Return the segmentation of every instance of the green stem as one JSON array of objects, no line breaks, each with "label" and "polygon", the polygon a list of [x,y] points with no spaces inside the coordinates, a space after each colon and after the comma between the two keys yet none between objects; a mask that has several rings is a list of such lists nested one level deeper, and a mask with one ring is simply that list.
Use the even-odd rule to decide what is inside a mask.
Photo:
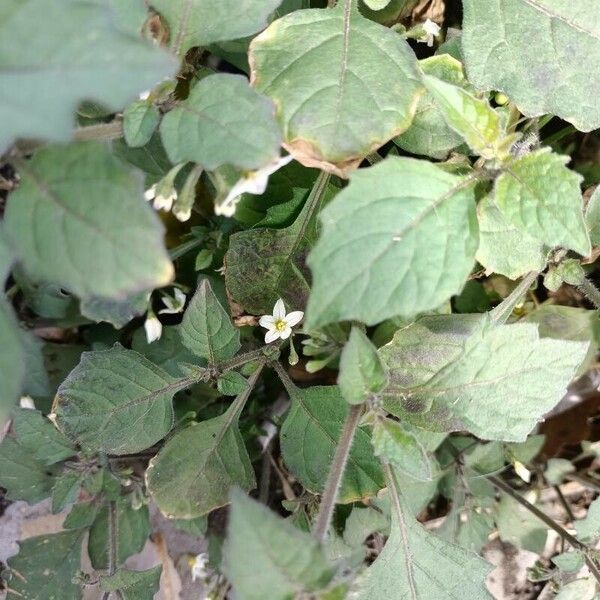
[{"label": "green stem", "polygon": [[233,421],[238,418],[243,410],[248,399],[261,373],[265,363],[263,361],[248,379],[248,385],[246,389],[237,396],[229,407],[227,411],[228,418],[226,420],[226,427],[224,427],[223,431],[227,430]]},{"label": "green stem", "polygon": [[379,155],[377,151],[370,153],[366,156],[366,160],[368,161],[370,165],[374,165],[382,161],[383,159],[384,158]]},{"label": "green stem", "polygon": [[116,502],[111,500],[108,504],[108,539],[109,543],[108,560],[108,575],[111,576],[116,572],[117,565],[118,524],[118,519]]},{"label": "green stem", "polygon": [[304,218],[304,222],[297,238],[298,240],[302,240],[304,232],[310,221],[313,214],[319,207],[332,174],[322,171],[317,178],[306,201],[306,203],[302,211]]},{"label": "green stem", "polygon": [[73,141],[85,141],[100,140],[105,141],[117,139],[123,137],[123,124],[121,120],[116,120],[109,123],[104,123],[78,128],[73,133]]},{"label": "green stem", "polygon": [[600,571],[597,566],[591,555],[590,549],[567,531],[549,516],[528,501],[514,490],[502,480],[491,475],[486,477],[496,487],[508,495],[524,507],[557,533],[560,537],[570,544],[573,548],[578,550],[584,555],[585,561],[590,571],[597,581],[600,583]]},{"label": "green stem", "polygon": [[315,539],[320,542],[324,541],[330,526],[334,511],[339,489],[341,484],[354,438],[361,416],[363,407],[359,404],[351,406],[346,418],[344,425],[328,475],[312,534]]},{"label": "green stem", "polygon": [[514,309],[519,303],[532,285],[536,280],[539,274],[536,272],[529,272],[522,280],[512,292],[497,306],[489,313],[493,322],[500,325],[505,323],[512,313]]},{"label": "green stem", "polygon": [[[108,502],[108,575],[109,577],[114,575],[117,569],[118,553],[118,519],[116,502],[112,500]],[[111,597],[111,592],[104,592],[101,600],[107,600]]]},{"label": "green stem", "polygon": [[220,374],[235,369],[248,363],[265,357],[265,349],[270,346],[264,346],[259,349],[240,354],[229,360],[215,365]]},{"label": "green stem", "polygon": [[286,370],[279,361],[275,361],[271,364],[277,373],[286,390],[290,396],[295,392],[297,388],[289,376]]},{"label": "green stem", "polygon": [[582,283],[577,287],[597,309],[600,309],[600,292],[593,282],[586,277],[585,276]]}]

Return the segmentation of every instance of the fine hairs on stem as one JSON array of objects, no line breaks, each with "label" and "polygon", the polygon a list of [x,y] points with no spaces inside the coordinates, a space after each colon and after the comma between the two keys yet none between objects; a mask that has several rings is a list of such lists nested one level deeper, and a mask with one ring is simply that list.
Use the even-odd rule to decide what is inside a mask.
[{"label": "fine hairs on stem", "polygon": [[[108,502],[108,558],[108,576],[114,575],[116,571],[118,555],[117,551],[118,537],[118,519],[116,502],[112,500]],[[104,592],[101,600],[107,600],[111,597],[111,592]],[[118,590],[116,593],[118,598],[123,598]]]},{"label": "fine hairs on stem", "polygon": [[595,307],[596,309],[600,309],[600,291],[595,285],[595,284],[586,277],[585,277],[582,282],[578,287],[578,288],[585,296]]},{"label": "fine hairs on stem", "polygon": [[[328,475],[324,490],[322,495],[318,513],[312,533],[313,537],[320,542],[324,541],[330,526],[334,511],[338,493],[342,480],[356,431],[362,414],[363,405],[352,405],[347,415],[343,428]],[[274,362],[273,366],[287,391],[291,395],[297,387],[291,380],[284,367],[278,362]]]},{"label": "fine hairs on stem", "polygon": [[506,322],[514,309],[518,304],[538,277],[539,273],[535,272],[529,272],[522,280],[512,292],[497,306],[489,313],[491,317],[492,321],[500,325]]},{"label": "fine hairs on stem", "polygon": [[567,531],[554,520],[523,497],[502,480],[495,476],[490,475],[486,478],[496,487],[507,494],[516,501],[546,524],[550,528],[554,530],[558,535],[575,549],[579,550],[584,556],[585,562],[595,579],[600,583],[600,570],[590,553],[590,549]]},{"label": "fine hairs on stem", "polygon": [[352,405],[346,418],[342,432],[329,472],[321,500],[318,513],[312,534],[314,538],[320,542],[324,541],[330,526],[334,511],[338,493],[344,473],[353,441],[362,413],[362,405]]}]

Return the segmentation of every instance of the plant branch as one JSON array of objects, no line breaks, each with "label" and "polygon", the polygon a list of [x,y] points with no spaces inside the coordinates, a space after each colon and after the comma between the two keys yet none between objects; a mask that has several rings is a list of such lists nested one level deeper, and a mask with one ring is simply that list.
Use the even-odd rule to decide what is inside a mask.
[{"label": "plant branch", "polygon": [[265,363],[263,361],[252,374],[248,379],[248,385],[246,389],[237,396],[229,407],[227,411],[231,418],[227,420],[227,429],[234,419],[238,418],[242,411],[261,373]]},{"label": "plant branch", "polygon": [[600,571],[590,553],[590,549],[567,531],[549,516],[528,501],[502,480],[491,475],[486,478],[499,489],[507,494],[542,521],[575,549],[579,550],[584,555],[585,561],[590,571],[597,581],[600,583]]},{"label": "plant branch", "polygon": [[489,313],[493,322],[500,325],[506,322],[514,309],[519,303],[531,286],[536,280],[539,274],[538,272],[529,272],[522,280],[512,292],[497,306]]},{"label": "plant branch", "polygon": [[577,287],[585,296],[595,307],[595,308],[600,309],[600,291],[595,285],[595,284],[586,277],[584,277],[582,283]]},{"label": "plant branch", "polygon": [[312,534],[314,538],[320,542],[324,541],[330,526],[338,493],[342,480],[355,434],[361,417],[363,406],[359,405],[352,405],[347,415],[342,432],[329,472]]},{"label": "plant branch", "polygon": [[265,349],[270,347],[268,346],[264,346],[259,349],[240,354],[229,360],[224,362],[215,364],[216,369],[221,373],[237,368],[251,362],[265,357]]},{"label": "plant branch", "polygon": [[105,141],[117,139],[123,137],[123,124],[121,120],[116,120],[109,123],[104,123],[78,128],[73,133],[73,141],[84,141],[101,140]]},{"label": "plant branch", "polygon": [[[112,500],[108,502],[108,575],[109,577],[114,575],[117,569],[118,551],[118,520],[116,502]],[[101,600],[107,600],[110,598],[111,592],[104,592]]]},{"label": "plant branch", "polygon": [[290,396],[293,394],[296,389],[296,386],[291,379],[288,374],[286,370],[279,361],[275,361],[271,363],[278,375],[286,390]]}]

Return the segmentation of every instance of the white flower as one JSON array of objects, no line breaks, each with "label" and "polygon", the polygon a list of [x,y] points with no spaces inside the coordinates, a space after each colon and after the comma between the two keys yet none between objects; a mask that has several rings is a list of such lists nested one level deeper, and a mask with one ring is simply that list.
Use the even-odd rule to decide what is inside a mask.
[{"label": "white flower", "polygon": [[139,94],[138,98],[143,101],[148,99],[150,95],[152,90],[145,90]]},{"label": "white flower", "polygon": [[30,396],[26,395],[20,398],[20,407],[26,409],[35,409],[35,405],[33,400]]},{"label": "white flower", "polygon": [[146,201],[152,201],[154,198],[156,194],[157,185],[155,184],[148,189],[144,192],[144,197]]},{"label": "white flower", "polygon": [[205,580],[208,576],[207,567],[208,566],[209,558],[207,553],[199,553],[195,558],[191,566],[192,576],[192,580],[194,581],[197,579]]},{"label": "white flower", "polygon": [[182,312],[185,304],[186,299],[186,295],[180,289],[176,288],[174,290],[174,297],[169,296],[167,295],[163,296],[162,300],[166,307],[158,312],[160,314],[176,314]]},{"label": "white flower", "polygon": [[271,343],[279,338],[286,339],[292,334],[292,327],[299,323],[303,319],[304,313],[301,311],[294,311],[288,314],[286,312],[283,300],[279,299],[274,306],[272,315],[265,315],[260,318],[259,324],[268,330],[265,336],[265,343]]},{"label": "white flower", "polygon": [[215,208],[215,214],[230,217],[234,215],[237,204],[244,193],[248,193],[256,195],[260,195],[265,192],[268,182],[269,176],[293,160],[293,156],[289,155],[277,159],[264,167],[255,171],[245,173],[243,177],[235,183],[222,203],[218,204]]},{"label": "white flower", "polygon": [[531,473],[524,464],[517,460],[514,460],[513,466],[515,471],[520,478],[527,483],[530,483],[531,479]]},{"label": "white flower", "polygon": [[173,205],[173,203],[177,198],[177,192],[174,187],[170,188],[169,192],[165,194],[162,190],[157,192],[157,185],[155,184],[145,191],[144,198],[148,201],[153,201],[153,207],[157,210],[161,210],[170,211]]},{"label": "white flower", "polygon": [[187,221],[191,218],[191,214],[192,212],[191,207],[189,208],[184,209],[178,208],[176,204],[173,209],[173,213],[176,218],[181,222],[183,222]]},{"label": "white flower", "polygon": [[145,322],[144,327],[146,334],[148,345],[161,338],[162,333],[162,324],[155,315],[151,312],[149,312]]},{"label": "white flower", "polygon": [[417,40],[420,42],[426,42],[429,47],[433,47],[434,38],[438,36],[441,29],[439,25],[428,18],[422,25],[425,34],[425,38]]}]

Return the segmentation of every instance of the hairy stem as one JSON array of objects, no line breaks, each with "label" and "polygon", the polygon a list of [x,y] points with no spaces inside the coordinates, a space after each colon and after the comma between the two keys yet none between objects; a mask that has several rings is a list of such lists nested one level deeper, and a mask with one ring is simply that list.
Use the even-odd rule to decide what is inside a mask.
[{"label": "hairy stem", "polygon": [[529,272],[522,280],[512,292],[497,306],[489,313],[493,322],[500,324],[504,324],[508,319],[514,309],[519,303],[531,286],[536,280],[539,274],[536,272]]},{"label": "hairy stem", "polygon": [[[115,574],[117,568],[118,552],[118,522],[116,502],[112,500],[108,502],[108,561],[108,576],[111,576]],[[111,597],[111,592],[104,592],[101,600],[107,600]],[[119,599],[121,596],[119,593],[118,595]]]},{"label": "hairy stem", "polygon": [[362,405],[352,405],[346,418],[342,432],[329,472],[321,500],[319,510],[312,533],[313,537],[320,542],[324,541],[330,526],[334,511],[337,497],[346,466],[353,441],[362,413]]},{"label": "hairy stem", "polygon": [[590,549],[567,531],[549,516],[528,501],[502,480],[494,476],[490,475],[486,478],[491,482],[499,489],[507,494],[542,521],[550,528],[554,530],[558,535],[575,549],[579,550],[584,556],[586,564],[594,577],[600,584],[600,571],[590,553]]},{"label": "hairy stem", "polygon": [[231,418],[227,420],[227,429],[233,421],[239,417],[261,373],[265,363],[263,361],[252,374],[248,379],[248,387],[236,397],[228,409],[227,413],[229,414]]},{"label": "hairy stem", "polygon": [[222,373],[226,372],[244,365],[248,363],[266,357],[264,352],[267,346],[264,346],[259,349],[240,354],[229,360],[215,365],[219,372]]},{"label": "hairy stem", "polygon": [[109,544],[108,553],[108,572],[109,576],[114,575],[117,567],[118,522],[116,502],[111,500],[108,505],[108,540]]},{"label": "hairy stem", "polygon": [[370,165],[374,165],[382,161],[384,159],[377,153],[379,152],[375,151],[367,155],[366,158]]},{"label": "hairy stem", "polygon": [[600,290],[595,286],[596,285],[585,276],[582,283],[577,287],[597,309],[600,309]]},{"label": "hairy stem", "polygon": [[273,361],[272,365],[279,377],[289,395],[292,395],[296,389],[295,385],[289,376],[286,370],[279,361]]},{"label": "hairy stem", "polygon": [[105,123],[88,126],[75,129],[73,136],[74,141],[84,141],[101,140],[105,141],[117,139],[123,136],[123,124],[121,120],[116,120],[109,123]]}]

